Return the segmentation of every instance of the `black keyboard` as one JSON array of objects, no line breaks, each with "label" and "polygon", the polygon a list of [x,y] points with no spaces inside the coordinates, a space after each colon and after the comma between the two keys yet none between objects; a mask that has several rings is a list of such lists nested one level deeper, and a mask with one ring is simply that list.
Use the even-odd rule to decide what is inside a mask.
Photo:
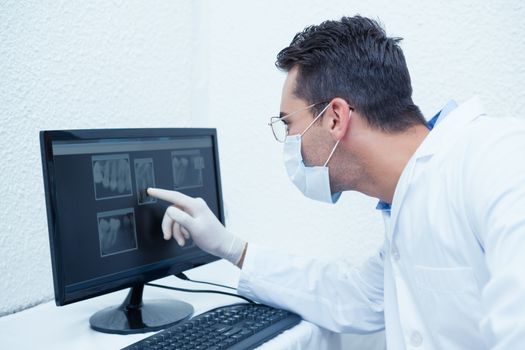
[{"label": "black keyboard", "polygon": [[225,306],[214,309],[183,322],[177,324],[122,349],[131,350],[153,349],[176,350],[180,349],[189,350],[198,350],[202,349],[215,350],[241,350],[252,349],[299,323],[302,319],[297,315],[287,311],[259,304],[248,304],[244,303]]}]

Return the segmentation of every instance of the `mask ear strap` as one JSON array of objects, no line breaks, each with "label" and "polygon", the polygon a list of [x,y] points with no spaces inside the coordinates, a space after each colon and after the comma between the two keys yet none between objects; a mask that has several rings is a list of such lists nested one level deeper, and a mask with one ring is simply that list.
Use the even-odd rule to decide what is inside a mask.
[{"label": "mask ear strap", "polygon": [[328,163],[333,155],[340,141],[341,140],[338,140],[332,150],[328,158],[324,164],[323,167],[326,167]]},{"label": "mask ear strap", "polygon": [[[324,164],[323,166],[326,167],[334,153],[341,139],[339,139],[336,143],[331,152],[328,158]],[[349,118],[351,117],[352,111],[351,109],[349,112]]]},{"label": "mask ear strap", "polygon": [[302,137],[312,126],[322,115],[328,108],[330,106],[330,102],[312,121],[307,127],[300,135]]}]

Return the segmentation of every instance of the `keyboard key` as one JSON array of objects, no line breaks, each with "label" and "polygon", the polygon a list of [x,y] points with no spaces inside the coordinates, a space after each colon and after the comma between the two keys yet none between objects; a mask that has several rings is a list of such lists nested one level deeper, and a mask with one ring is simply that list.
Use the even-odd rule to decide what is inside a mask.
[{"label": "keyboard key", "polygon": [[228,331],[232,329],[234,327],[227,326],[223,326],[219,328],[215,331],[218,333],[223,333]]},{"label": "keyboard key", "polygon": [[223,336],[229,337],[241,331],[242,329],[237,327],[235,328],[234,328],[222,334],[225,335]]}]

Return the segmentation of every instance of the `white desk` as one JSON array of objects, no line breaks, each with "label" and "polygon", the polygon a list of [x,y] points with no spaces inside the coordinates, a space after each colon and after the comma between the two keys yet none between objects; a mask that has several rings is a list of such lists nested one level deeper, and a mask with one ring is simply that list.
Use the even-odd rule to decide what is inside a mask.
[{"label": "white desk", "polygon": [[[120,349],[152,334],[148,333],[127,335],[116,335],[97,332],[89,328],[89,317],[98,310],[122,303],[127,294],[127,290],[113,293],[62,307],[57,307],[53,301],[42,304],[30,309],[0,318],[0,348],[5,349],[92,349],[100,350],[111,349]],[[341,349],[341,343],[340,336],[303,320],[301,323],[262,345],[259,349],[263,350],[276,349]],[[146,303],[148,299],[165,299],[176,298],[191,303],[195,309],[195,315],[219,306],[241,302],[242,299],[216,294],[186,293],[146,286],[144,290],[144,299]],[[239,270],[228,262],[221,260],[186,272],[189,278],[236,286],[239,278]],[[161,284],[194,289],[212,289],[230,291],[226,289],[179,280],[174,277],[168,277],[154,282]]]}]

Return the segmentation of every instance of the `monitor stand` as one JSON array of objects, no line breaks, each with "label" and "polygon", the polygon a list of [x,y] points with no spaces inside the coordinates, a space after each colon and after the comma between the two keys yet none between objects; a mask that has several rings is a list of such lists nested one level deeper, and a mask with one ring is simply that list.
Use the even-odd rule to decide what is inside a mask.
[{"label": "monitor stand", "polygon": [[90,327],[95,330],[106,333],[126,334],[150,332],[162,329],[173,325],[182,320],[187,319],[193,314],[194,308],[188,303],[177,300],[151,300],[143,304],[142,300],[144,284],[138,284],[131,288],[128,295],[123,303],[119,306],[112,306],[99,311],[90,317]]}]

